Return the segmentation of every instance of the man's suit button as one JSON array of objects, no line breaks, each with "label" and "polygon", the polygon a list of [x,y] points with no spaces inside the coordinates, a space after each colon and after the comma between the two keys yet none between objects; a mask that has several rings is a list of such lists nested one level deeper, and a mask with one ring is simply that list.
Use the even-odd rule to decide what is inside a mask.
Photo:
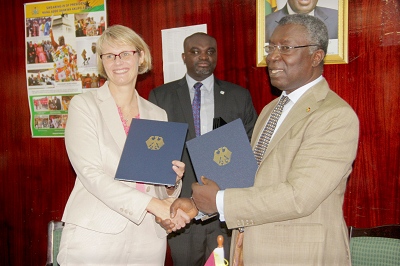
[{"label": "man's suit button", "polygon": [[120,211],[123,212],[125,210],[122,208],[120,208]]},{"label": "man's suit button", "polygon": [[132,217],[133,213],[132,211],[128,213],[130,214],[128,215],[131,215]]},{"label": "man's suit button", "polygon": [[150,186],[147,186],[146,191],[146,192],[150,192]]},{"label": "man's suit button", "polygon": [[128,211],[129,210],[125,209],[125,213],[128,213]]}]

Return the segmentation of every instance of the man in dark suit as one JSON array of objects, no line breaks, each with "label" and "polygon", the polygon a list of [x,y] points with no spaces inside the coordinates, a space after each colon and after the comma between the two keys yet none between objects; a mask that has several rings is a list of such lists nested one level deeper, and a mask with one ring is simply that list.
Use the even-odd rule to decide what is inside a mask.
[{"label": "man in dark suit", "polygon": [[28,85],[31,86],[33,85],[34,77],[33,79],[33,74],[31,74],[31,75],[28,79]]},{"label": "man in dark suit", "polygon": [[56,97],[56,110],[61,110],[61,101],[59,97]]},{"label": "man in dark suit", "polygon": [[288,0],[286,5],[281,9],[266,16],[265,19],[265,42],[269,42],[270,37],[277,26],[281,18],[287,15],[292,14],[305,14],[312,15],[318,18],[324,22],[328,29],[329,39],[338,39],[338,11],[334,9],[326,8],[317,6],[318,0],[310,0],[306,1],[294,0]]},{"label": "man in dark suit", "polygon": [[[257,117],[249,91],[237,85],[215,78],[213,72],[217,63],[217,43],[215,38],[204,33],[195,33],[185,39],[182,57],[187,69],[187,74],[181,79],[158,87],[150,92],[149,100],[162,108],[167,112],[169,121],[187,123],[189,127],[187,140],[195,138],[196,134],[192,106],[192,102],[195,97],[194,84],[201,82],[200,134],[205,134],[213,129],[213,118],[221,118],[228,123],[240,117],[250,140]],[[218,216],[205,222],[199,221],[193,221],[182,230],[169,236],[168,240],[171,250],[174,266],[204,265],[211,252],[217,247],[217,235],[224,235],[225,257],[229,258],[230,233],[227,229],[225,223],[220,223]],[[186,165],[181,197],[191,197],[191,184],[197,181],[188,153],[185,146],[182,159]]]}]

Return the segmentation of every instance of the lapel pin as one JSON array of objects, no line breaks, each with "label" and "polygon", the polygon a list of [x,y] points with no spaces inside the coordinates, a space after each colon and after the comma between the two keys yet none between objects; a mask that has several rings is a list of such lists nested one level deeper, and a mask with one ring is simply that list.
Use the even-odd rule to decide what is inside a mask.
[{"label": "lapel pin", "polygon": [[225,91],[220,91],[220,94],[223,95],[225,94]]},{"label": "lapel pin", "polygon": [[307,107],[307,112],[311,111],[310,110],[310,107]]}]

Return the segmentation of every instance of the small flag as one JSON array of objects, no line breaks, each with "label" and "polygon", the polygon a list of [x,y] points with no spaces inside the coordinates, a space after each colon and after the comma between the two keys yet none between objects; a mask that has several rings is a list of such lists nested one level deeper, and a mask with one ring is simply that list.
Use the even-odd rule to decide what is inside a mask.
[{"label": "small flag", "polygon": [[276,11],[277,9],[277,5],[276,0],[265,0],[265,15],[267,15],[271,13]]},{"label": "small flag", "polygon": [[[217,240],[218,242],[218,247],[214,249],[204,266],[227,266],[228,264],[228,262],[224,259],[223,237],[222,235],[219,235]],[[225,260],[226,261],[226,265],[225,262]]]}]

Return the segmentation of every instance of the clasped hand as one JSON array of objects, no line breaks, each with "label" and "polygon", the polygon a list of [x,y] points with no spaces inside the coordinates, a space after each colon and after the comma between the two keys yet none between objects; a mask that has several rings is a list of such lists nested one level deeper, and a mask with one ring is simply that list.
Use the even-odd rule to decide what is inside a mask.
[{"label": "clasped hand", "polygon": [[[220,188],[215,182],[208,179],[203,176],[202,175],[201,179],[204,185],[200,185],[199,183],[193,183],[192,186],[193,194],[193,198],[181,198],[177,199],[171,204],[170,211],[170,218],[164,219],[161,217],[156,217],[156,222],[160,224],[166,231],[168,233],[178,230],[186,226],[181,224],[183,219],[187,224],[192,219],[197,216],[199,210],[206,214],[217,213],[216,200],[216,195]],[[191,219],[187,220],[188,216]]]},{"label": "clasped hand", "polygon": [[[161,214],[156,215],[156,222],[160,224],[167,232],[168,233],[178,230],[186,226],[186,224],[190,222],[190,220],[194,217],[192,217],[182,209],[175,209],[175,211],[173,215],[168,212],[168,211],[160,213]],[[162,203],[168,205],[162,210],[170,210],[173,208],[171,207],[178,199],[171,197],[166,199],[162,200]]]},{"label": "clasped hand", "polygon": [[[175,231],[180,229],[190,222],[191,218],[190,216],[180,209],[181,210],[176,210],[176,214],[174,217],[170,217],[171,204],[177,199],[173,197],[170,197],[165,199],[161,200],[157,198],[152,198],[149,203],[146,210],[155,215],[157,221],[168,221],[168,226],[171,230]],[[172,162],[173,166],[173,170],[175,171],[177,175],[176,180],[176,184],[179,184],[183,176],[185,168],[185,164],[182,162],[176,160]],[[175,187],[167,188],[167,193],[171,196],[175,192],[176,186]]]},{"label": "clasped hand", "polygon": [[[156,217],[156,222],[160,224],[166,231],[168,233],[178,230],[186,226],[186,224],[190,222],[190,220],[197,216],[198,210],[194,202],[191,198],[179,198],[174,201],[171,205],[170,210],[170,217],[163,219],[160,217]],[[182,226],[182,220],[186,223]]]}]

